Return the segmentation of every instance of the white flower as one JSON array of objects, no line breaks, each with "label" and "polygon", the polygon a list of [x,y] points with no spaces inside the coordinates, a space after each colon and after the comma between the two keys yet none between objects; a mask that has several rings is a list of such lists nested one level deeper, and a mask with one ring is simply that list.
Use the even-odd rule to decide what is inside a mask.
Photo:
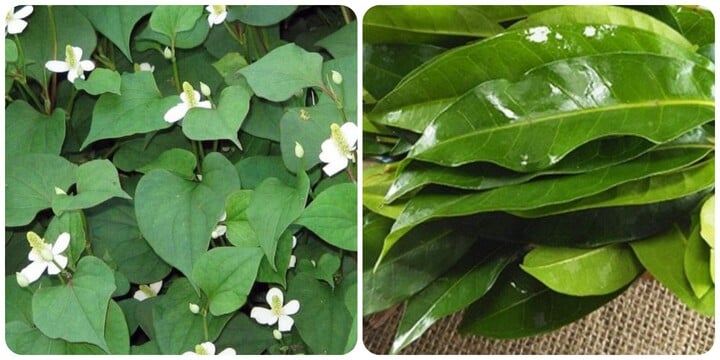
[{"label": "white flower", "polygon": [[154,72],[155,67],[149,63],[145,62],[140,64],[139,63],[138,70],[141,71]]},{"label": "white flower", "polygon": [[171,49],[169,47],[165,47],[165,48],[163,51],[163,57],[168,60],[169,60],[173,57],[173,53]]},{"label": "white flower", "polygon": [[28,278],[23,274],[19,272],[16,272],[16,280],[19,286],[23,288],[29,286],[30,282]]},{"label": "white flower", "polygon": [[211,109],[211,103],[208,101],[200,101],[201,97],[200,93],[193,88],[188,82],[184,82],[182,86],[184,91],[180,95],[181,102],[167,111],[164,116],[164,120],[170,123],[174,123],[182,119],[186,114],[189,109],[196,107]]},{"label": "white flower", "polygon": [[160,281],[146,285],[140,285],[138,290],[135,292],[133,297],[139,301],[142,301],[149,298],[157,296],[160,291],[162,287],[163,282],[161,279]]},{"label": "white flower", "polygon": [[277,321],[278,325],[278,330],[282,332],[290,331],[295,321],[288,315],[292,315],[298,312],[300,308],[300,303],[296,300],[292,300],[283,306],[283,292],[277,288],[271,288],[266,295],[266,300],[270,306],[270,309],[259,307],[253,307],[251,311],[251,317],[255,319],[259,324],[274,325]]},{"label": "white flower", "polygon": [[84,71],[92,71],[95,67],[94,63],[89,60],[81,60],[83,52],[81,48],[68,45],[67,44],[65,53],[66,53],[65,61],[53,60],[46,62],[45,67],[49,70],[56,73],[68,72],[67,78],[72,84],[78,77],[85,80]]},{"label": "white flower", "polygon": [[200,308],[197,304],[191,303],[189,303],[189,310],[194,314],[198,314],[200,310]]},{"label": "white flower", "polygon": [[[290,268],[294,268],[296,265],[296,257],[295,255],[291,255],[288,267]],[[292,249],[294,249],[295,248],[297,244],[297,240],[296,236],[293,236],[292,239]]]},{"label": "white flower", "polygon": [[334,70],[332,70],[331,75],[332,80],[334,83],[338,85],[342,84],[343,79],[342,75],[338,72]]},{"label": "white flower", "polygon": [[220,24],[226,19],[227,15],[227,10],[225,5],[208,5],[205,9],[209,12],[208,21],[210,27],[216,24]]},{"label": "white flower", "polygon": [[59,274],[67,265],[68,261],[67,257],[61,254],[66,250],[70,242],[70,234],[66,232],[60,234],[54,244],[48,244],[35,233],[31,231],[26,236],[31,248],[27,258],[33,262],[20,271],[21,274],[29,284],[39,279],[43,272],[47,269],[48,274],[53,275]]},{"label": "white flower", "polygon": [[13,8],[11,8],[6,15],[6,33],[11,34],[19,34],[25,29],[28,24],[26,21],[22,20],[28,16],[33,12],[33,6],[28,5],[21,8],[15,13]]},{"label": "white flower", "polygon": [[356,143],[358,139],[358,129],[356,125],[350,121],[340,126],[336,124],[331,124],[331,136],[321,144],[321,152],[318,158],[323,162],[328,164],[323,167],[323,171],[329,176],[332,176],[346,168],[348,165],[348,160],[354,160],[354,152],[356,148]]},{"label": "white flower", "polygon": [[[205,342],[200,344],[196,345],[194,351],[189,351],[182,354],[184,355],[215,355],[215,345],[210,342]],[[237,355],[235,350],[231,348],[227,348],[225,349],[216,355]]]},{"label": "white flower", "polygon": [[294,147],[295,156],[298,158],[302,158],[304,155],[304,149],[300,143],[299,142],[295,142],[295,149]]},{"label": "white flower", "polygon": [[227,212],[224,212],[218,221],[219,223],[212,232],[211,235],[212,239],[216,239],[224,235],[227,231],[227,226],[223,224],[219,224],[225,221],[227,216]]}]

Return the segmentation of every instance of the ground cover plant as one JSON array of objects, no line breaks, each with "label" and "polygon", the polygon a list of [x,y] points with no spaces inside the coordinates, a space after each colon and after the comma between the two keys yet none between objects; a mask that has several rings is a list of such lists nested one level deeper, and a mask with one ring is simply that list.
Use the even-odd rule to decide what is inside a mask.
[{"label": "ground cover plant", "polygon": [[645,272],[656,279],[689,307],[705,316],[714,316],[714,50],[714,18],[706,8],[679,6],[377,6],[364,15],[364,184],[364,245],[363,310],[365,317],[404,303],[404,310],[391,351],[398,352],[421,336],[438,319],[464,310],[459,332],[495,338],[519,338],[551,331],[577,320],[618,296]]},{"label": "ground cover plant", "polygon": [[17,6],[7,14],[5,50],[5,183],[5,339],[9,349],[19,354],[343,354],[355,346],[357,293],[355,152],[357,139],[356,22],[350,9],[334,6],[192,6]]}]

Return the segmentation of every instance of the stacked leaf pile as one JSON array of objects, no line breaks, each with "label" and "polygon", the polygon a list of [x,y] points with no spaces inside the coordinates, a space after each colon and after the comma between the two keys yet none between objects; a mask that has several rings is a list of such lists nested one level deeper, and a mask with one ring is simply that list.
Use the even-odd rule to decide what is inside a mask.
[{"label": "stacked leaf pile", "polygon": [[405,308],[392,349],[396,353],[416,339],[437,319],[465,310],[460,332],[498,338],[524,337],[553,330],[582,317],[619,295],[646,270],[693,310],[710,317],[714,311],[714,283],[712,272],[712,215],[701,223],[699,211],[714,190],[714,25],[711,13],[699,8],[652,6],[633,9],[617,7],[500,7],[491,6],[387,7],[372,8],[365,18],[365,157],[383,163],[367,166],[364,176],[365,240],[364,315],[370,315],[404,301]]}]

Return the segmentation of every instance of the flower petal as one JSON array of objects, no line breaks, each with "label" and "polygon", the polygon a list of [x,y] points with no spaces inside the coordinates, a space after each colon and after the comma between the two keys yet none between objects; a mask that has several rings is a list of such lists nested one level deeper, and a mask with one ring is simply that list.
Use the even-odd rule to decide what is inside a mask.
[{"label": "flower petal", "polygon": [[212,103],[211,105],[210,101],[200,101],[196,106],[196,107],[210,109],[212,108]]},{"label": "flower petal", "polygon": [[26,28],[28,24],[26,21],[18,19],[11,19],[7,24],[7,30],[8,34],[20,34]]},{"label": "flower petal", "polygon": [[213,25],[218,23],[217,21],[216,23],[217,16],[216,14],[211,11],[213,10],[207,10],[211,12],[210,13],[208,16],[208,23],[211,28]]},{"label": "flower petal", "polygon": [[162,287],[163,281],[161,280],[154,283],[152,283],[148,285],[151,290],[156,294],[158,294],[160,291]]},{"label": "flower petal", "polygon": [[291,255],[289,261],[288,269],[289,268],[294,268],[296,266],[296,262],[297,260],[295,255]]},{"label": "flower petal", "polygon": [[278,297],[279,301],[279,302],[282,306],[284,298],[281,290],[277,288],[273,287],[267,292],[266,296],[266,300],[268,304],[272,307],[273,303],[273,301],[272,301],[274,297]]},{"label": "flower petal", "polygon": [[297,237],[293,235],[292,240],[292,248],[294,249],[297,245]]},{"label": "flower petal", "polygon": [[212,14],[213,12],[213,6],[211,5],[207,5],[205,8],[205,10]]},{"label": "flower petal", "polygon": [[340,129],[343,136],[348,145],[354,150],[356,146],[356,143],[358,139],[358,128],[356,124],[351,122],[347,122],[341,126]]},{"label": "flower petal", "polygon": [[73,46],[72,49],[76,61],[80,62],[80,61],[82,58],[83,51],[82,48]]},{"label": "flower petal", "polygon": [[60,254],[66,250],[70,242],[71,237],[69,233],[65,232],[64,232],[60,234],[55,242],[52,246],[52,253],[56,255]]},{"label": "flower petal", "polygon": [[37,261],[41,261],[42,259],[41,255],[34,249],[30,249],[32,250],[28,253],[28,260],[32,261],[33,262]]},{"label": "flower petal", "polygon": [[251,311],[250,317],[256,319],[257,322],[261,324],[272,325],[279,319],[274,315],[270,309],[259,307],[253,307]]},{"label": "flower petal", "polygon": [[55,275],[61,272],[62,269],[66,268],[68,262],[68,258],[66,256],[62,255],[54,255],[54,261],[62,268],[58,268],[54,263],[50,262],[48,264],[48,274]]},{"label": "flower petal", "polygon": [[319,158],[322,162],[326,163],[330,163],[335,161],[341,158],[346,158],[339,149],[336,143],[331,139],[326,139],[321,145],[321,153],[319,154]]},{"label": "flower petal", "polygon": [[221,24],[226,19],[227,15],[227,11],[224,11],[216,16],[215,20],[215,24]]},{"label": "flower petal", "polygon": [[52,60],[47,62],[46,61],[45,68],[49,70],[56,73],[60,73],[69,71],[70,67],[69,66],[66,62],[57,60]]},{"label": "flower petal", "polygon": [[300,304],[298,300],[290,300],[283,308],[283,313],[286,315],[291,315],[295,314],[299,311],[300,307]]},{"label": "flower petal", "polygon": [[148,298],[147,294],[140,290],[137,290],[132,297],[139,301],[142,301]]},{"label": "flower petal", "polygon": [[68,72],[67,79],[72,83],[74,83],[75,79],[79,77],[83,78],[82,74],[78,74],[77,70],[75,69],[70,69]]},{"label": "flower petal", "polygon": [[237,355],[235,349],[231,348],[227,348],[225,349],[216,355]]},{"label": "flower petal", "polygon": [[90,71],[94,70],[95,66],[94,62],[90,60],[84,60],[79,62],[80,66],[84,71]]},{"label": "flower petal", "polygon": [[173,107],[166,112],[164,116],[164,121],[171,123],[174,123],[182,119],[186,114],[190,107],[183,102]]},{"label": "flower petal", "polygon": [[212,239],[216,239],[226,234],[227,230],[227,227],[224,225],[217,225],[216,227],[211,234]]},{"label": "flower petal", "polygon": [[23,274],[28,280],[31,283],[35,281],[40,277],[47,267],[47,263],[40,261],[35,261],[30,264],[21,270],[21,274]]},{"label": "flower petal", "polygon": [[328,163],[327,165],[323,167],[323,171],[329,176],[332,176],[345,169],[348,165],[348,159],[344,157],[343,157],[339,159],[338,159],[333,162]]},{"label": "flower petal", "polygon": [[204,349],[206,353],[211,355],[215,355],[215,345],[211,342],[205,342],[200,344],[200,346]]},{"label": "flower petal", "polygon": [[19,19],[25,18],[26,17],[30,15],[33,11],[33,6],[29,5],[21,8],[16,12],[14,14],[14,18]]},{"label": "flower petal", "polygon": [[278,326],[278,330],[282,332],[285,332],[290,331],[294,323],[294,320],[289,316],[285,315],[281,315],[279,318]]}]

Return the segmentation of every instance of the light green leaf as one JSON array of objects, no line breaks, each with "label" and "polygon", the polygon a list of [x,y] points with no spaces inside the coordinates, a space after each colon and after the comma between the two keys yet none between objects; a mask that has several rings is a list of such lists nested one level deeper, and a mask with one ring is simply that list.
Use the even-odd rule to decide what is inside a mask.
[{"label": "light green leaf", "polygon": [[41,288],[35,292],[32,303],[33,313],[33,320],[38,329],[51,338],[60,338],[72,342],[87,342],[99,346],[106,351],[110,351],[104,333],[109,299],[115,289],[113,273],[99,258],[87,256],[81,259],[73,276],[72,282],[65,285]]},{"label": "light green leaf", "polygon": [[61,109],[57,109],[49,116],[38,112],[26,102],[21,100],[15,100],[5,110],[5,147],[8,158],[24,154],[41,153],[59,155],[65,138],[65,112]]},{"label": "light green leaf", "polygon": [[363,198],[363,206],[368,209],[376,213],[389,218],[396,219],[400,216],[407,202],[397,201],[392,204],[386,204],[384,199],[394,180],[394,174],[397,163],[393,164],[377,164],[366,166],[363,172],[363,190],[362,194]]},{"label": "light green leaf", "polygon": [[110,94],[105,94],[100,97],[93,111],[93,117],[90,131],[82,146],[84,148],[97,140],[122,137],[139,133],[145,133],[170,127],[171,123],[164,122],[163,117],[166,111],[179,102],[179,97],[173,96],[163,98],[156,85],[152,72],[139,72],[137,73],[126,73],[122,75],[120,95]]},{"label": "light green leaf", "polygon": [[87,80],[77,79],[74,83],[75,88],[79,90],[83,90],[89,94],[94,95],[99,95],[105,93],[113,93],[121,96],[120,87],[121,89],[121,77],[119,73],[108,69],[100,68],[93,71],[90,75]]},{"label": "light green leaf", "polygon": [[277,269],[275,256],[278,240],[287,227],[291,224],[301,215],[304,208],[309,190],[309,180],[305,172],[299,172],[296,187],[289,187],[276,178],[269,178],[265,180],[255,189],[249,206],[246,212],[251,225],[257,234],[261,246],[273,270]]},{"label": "light green leaf", "polygon": [[[218,317],[208,314],[205,325],[203,316],[189,312],[188,303],[202,304],[201,300],[187,278],[177,278],[170,286],[166,294],[159,298],[152,310],[152,316],[155,333],[154,339],[162,353],[166,355],[178,355],[188,351],[193,351],[196,345],[206,341],[213,342],[219,335],[223,328],[230,319],[230,314]],[[204,326],[207,326],[207,338],[204,332]]]},{"label": "light green leaf", "polygon": [[256,5],[232,5],[228,7],[228,20],[233,20],[237,19],[246,24],[256,26],[267,26],[276,24],[288,17],[298,8],[294,5],[280,6],[274,5],[270,6]]},{"label": "light green leaf", "polygon": [[704,241],[708,244],[710,248],[714,248],[714,223],[715,219],[714,210],[715,198],[714,194],[706,200],[703,204],[700,213],[700,234]]},{"label": "light green leaf", "polygon": [[357,190],[354,184],[346,183],[336,185],[331,187],[319,194],[303,213],[296,222],[312,231],[325,241],[342,249],[353,251],[357,251],[357,209],[356,205],[357,197]]},{"label": "light green leaf", "polygon": [[187,180],[191,180],[195,178],[195,173],[194,171],[197,165],[197,160],[193,153],[184,149],[173,148],[162,153],[158,158],[143,166],[137,169],[138,172],[147,173],[155,169],[165,169]]},{"label": "light green leaf", "polygon": [[130,282],[137,284],[149,284],[162,279],[170,273],[171,268],[155,254],[143,237],[138,227],[133,205],[131,201],[123,199],[113,199],[107,202],[87,211],[87,220],[89,236],[94,253],[104,258],[109,258],[117,265],[117,269],[125,275]]},{"label": "light green leaf", "polygon": [[715,25],[715,20],[712,12],[708,9],[700,7],[695,7],[677,6],[669,8],[672,14],[677,21],[683,36],[691,43],[696,46],[702,46],[708,44],[714,44],[715,40],[714,31]]},{"label": "light green leaf", "polygon": [[7,324],[14,321],[17,321],[25,324],[32,325],[32,309],[31,305],[32,299],[32,293],[26,289],[19,287],[15,274],[5,276],[5,323]]},{"label": "light green leaf", "polygon": [[263,257],[258,270],[256,282],[271,283],[278,284],[285,288],[287,287],[287,272],[289,268],[290,260],[293,250],[293,237],[292,232],[296,230],[291,226],[280,237],[277,244],[275,259],[276,269],[273,268],[267,257]]},{"label": "light green leaf", "polygon": [[700,232],[700,223],[697,216],[692,216],[690,229],[685,246],[684,258],[683,263],[686,277],[696,297],[701,298],[707,294],[712,289],[714,289],[714,282],[711,276],[710,265],[711,249],[706,242],[701,239]]},{"label": "light green leaf", "polygon": [[585,249],[550,247],[536,247],[526,255],[523,262],[520,266],[523,270],[537,279],[551,289],[559,293],[575,296],[603,295],[615,292],[632,282],[644,269],[637,260],[630,249],[623,244],[615,244],[593,249]]},{"label": "light green leaf", "polygon": [[129,199],[131,198],[128,194],[123,191],[120,185],[117,170],[109,160],[92,160],[79,166],[77,170],[77,195],[56,195],[52,202],[53,211],[57,214],[67,211],[83,209],[93,207],[101,203],[114,197]]},{"label": "light green leaf", "polygon": [[246,82],[241,78],[237,72],[241,69],[248,65],[247,61],[239,52],[229,52],[224,55],[217,61],[211,64],[223,78],[227,85],[240,85]]},{"label": "light green leaf", "polygon": [[183,121],[183,132],[189,139],[196,140],[215,140],[224,139],[232,141],[242,151],[242,147],[237,137],[237,133],[241,126],[249,109],[250,104],[251,92],[244,86],[231,86],[224,89],[220,95],[219,104],[217,109],[205,109],[197,108],[189,110]]},{"label": "light green leaf", "polygon": [[6,171],[5,206],[5,216],[6,226],[21,226],[30,223],[39,211],[51,207],[53,199],[56,195],[55,188],[59,188],[65,191],[76,181],[76,165],[59,156],[46,154],[29,154],[7,159]]},{"label": "light green leaf", "polygon": [[247,78],[248,83],[256,95],[272,101],[278,102],[286,100],[302,89],[309,87],[323,87],[323,81],[321,75],[323,58],[320,54],[308,52],[294,44],[290,43],[273,50],[254,63],[238,71]]},{"label": "light green leaf", "polygon": [[247,210],[251,202],[253,190],[239,190],[228,197],[226,205],[226,209],[227,217],[225,223],[227,227],[226,236],[230,243],[238,247],[259,247],[260,243],[257,235],[251,225],[247,216]]},{"label": "light green leaf", "polygon": [[218,316],[234,312],[245,304],[248,295],[255,281],[260,261],[263,257],[262,251],[258,248],[219,247],[211,250],[200,257],[193,266],[192,278],[208,298],[210,306],[210,312],[214,315]]},{"label": "light green leaf", "polygon": [[228,160],[218,153],[211,153],[205,157],[203,164],[203,180],[199,182],[185,180],[165,170],[159,169],[146,174],[140,181],[136,189],[135,210],[140,231],[154,251],[166,262],[187,275],[191,274],[193,265],[202,254],[206,252],[210,241],[210,235],[222,214],[227,196],[239,188],[237,173]]},{"label": "light green leaf", "polygon": [[331,34],[316,42],[315,45],[325,49],[336,59],[348,56],[355,58],[357,54],[357,21],[352,21]]},{"label": "light green leaf", "polygon": [[193,29],[203,12],[202,6],[186,6],[160,5],[154,9],[150,18],[150,27],[154,30],[167,36],[172,39],[179,33]]},{"label": "light green leaf", "polygon": [[[319,156],[322,142],[330,137],[331,133],[330,126],[334,123],[342,125],[340,115],[336,106],[331,103],[321,103],[315,106],[303,108],[290,108],[285,111],[280,122],[280,145],[285,166],[292,172],[297,172],[300,168],[300,163],[304,164],[304,170],[308,170],[320,162]],[[300,143],[304,150],[304,155],[301,161],[295,154],[295,143]]]},{"label": "light green leaf", "polygon": [[7,41],[6,39],[5,44],[5,63],[9,63],[17,61],[18,55],[18,51],[17,46],[14,41]]},{"label": "light green leaf", "polygon": [[116,45],[129,61],[133,62],[130,47],[130,37],[135,26],[138,21],[153,10],[153,6],[145,5],[126,5],[122,6],[114,5],[104,5],[100,6],[78,6],[77,9],[86,16],[97,30]]}]

